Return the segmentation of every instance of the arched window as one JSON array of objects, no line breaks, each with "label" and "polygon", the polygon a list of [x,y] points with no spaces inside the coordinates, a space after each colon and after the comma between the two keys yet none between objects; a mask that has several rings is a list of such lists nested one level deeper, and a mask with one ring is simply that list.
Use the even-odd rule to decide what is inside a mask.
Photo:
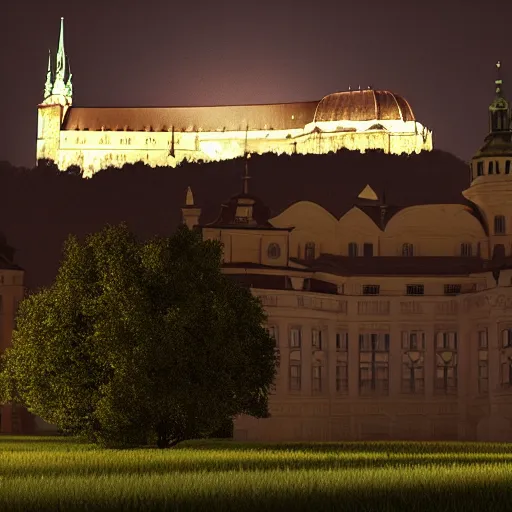
[{"label": "arched window", "polygon": [[270,243],[268,247],[267,254],[269,259],[275,259],[279,258],[281,254],[281,250],[279,245],[276,243]]},{"label": "arched window", "polygon": [[506,232],[506,226],[505,217],[502,215],[496,215],[494,218],[494,233],[497,234],[505,234]]},{"label": "arched window", "polygon": [[310,261],[315,259],[315,243],[313,242],[307,242],[305,245],[305,260]]},{"label": "arched window", "polygon": [[488,174],[490,175],[494,173],[494,163],[491,161],[489,161],[488,164]]},{"label": "arched window", "polygon": [[357,243],[353,242],[352,242],[348,244],[348,255],[351,257],[357,257],[358,255],[358,247]]},{"label": "arched window", "polygon": [[402,246],[402,256],[408,257],[414,255],[414,249],[413,244],[408,243],[404,243]]},{"label": "arched window", "polygon": [[460,247],[460,252],[461,256],[469,257],[472,256],[472,245],[469,243],[462,243]]}]

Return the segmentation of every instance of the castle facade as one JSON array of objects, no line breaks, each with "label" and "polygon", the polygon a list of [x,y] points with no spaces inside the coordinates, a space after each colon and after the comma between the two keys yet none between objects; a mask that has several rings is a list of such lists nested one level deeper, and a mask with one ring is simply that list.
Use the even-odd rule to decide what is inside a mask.
[{"label": "castle facade", "polygon": [[72,76],[67,61],[64,46],[64,27],[61,19],[61,29],[55,67],[49,55],[47,78],[42,102],[38,107],[37,159],[50,159],[62,170],[77,165],[88,178],[103,168],[141,161],[152,166],[176,166],[182,161],[215,161],[235,158],[249,153],[304,154],[320,154],[337,151],[343,148],[361,151],[380,149],[387,153],[401,154],[432,150],[432,132],[417,121],[409,104],[404,98],[389,91],[369,89],[332,93],[317,101],[263,105],[218,106],[206,107],[134,107],[126,108],[73,106]]}]

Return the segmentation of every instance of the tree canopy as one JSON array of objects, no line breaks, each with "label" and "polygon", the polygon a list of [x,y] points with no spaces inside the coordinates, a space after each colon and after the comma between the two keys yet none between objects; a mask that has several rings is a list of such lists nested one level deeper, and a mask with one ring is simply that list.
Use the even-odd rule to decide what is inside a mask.
[{"label": "tree canopy", "polygon": [[105,445],[130,445],[157,442],[162,448],[187,439],[207,436],[222,426],[226,419],[243,413],[258,417],[268,416],[268,394],[275,376],[277,362],[273,340],[264,328],[265,314],[260,302],[246,289],[229,280],[221,271],[222,246],[218,242],[202,240],[199,234],[183,226],[171,237],[158,237],[143,243],[138,241],[125,225],[109,226],[81,242],[70,236],[65,245],[63,259],[54,284],[31,295],[20,304],[12,345],[1,357],[0,389],[4,401],[19,401],[35,414],[66,432],[82,436]]}]

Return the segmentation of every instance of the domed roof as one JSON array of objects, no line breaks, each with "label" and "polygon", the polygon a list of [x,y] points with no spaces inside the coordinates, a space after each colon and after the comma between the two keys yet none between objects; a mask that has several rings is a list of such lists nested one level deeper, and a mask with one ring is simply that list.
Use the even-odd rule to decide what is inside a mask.
[{"label": "domed roof", "polygon": [[314,122],[324,122],[344,120],[355,121],[384,120],[393,120],[414,121],[415,117],[409,104],[404,98],[389,91],[367,89],[365,90],[359,90],[333,93],[326,96],[319,102],[315,113]]}]

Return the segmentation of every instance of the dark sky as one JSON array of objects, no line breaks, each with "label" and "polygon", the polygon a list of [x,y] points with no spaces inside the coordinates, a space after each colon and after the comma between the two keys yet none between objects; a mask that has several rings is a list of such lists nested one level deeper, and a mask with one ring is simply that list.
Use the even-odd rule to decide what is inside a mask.
[{"label": "dark sky", "polygon": [[509,79],[512,95],[512,2],[489,0],[435,0],[428,2],[398,0],[376,1],[311,0],[215,1],[197,0],[176,2],[172,0],[125,2],[91,0],[39,2],[3,2],[0,12],[0,158],[16,164],[32,166],[35,158],[36,106],[42,99],[49,47],[54,51],[57,44],[60,17],[64,15],[66,26],[66,50],[70,59],[74,80],[74,104],[84,106],[190,105],[283,102],[319,99],[329,93],[353,87],[369,85],[401,94],[409,101],[418,120],[434,130],[434,145],[467,160],[478,148],[487,129],[487,107],[493,96],[494,63],[502,59],[504,80]]}]

